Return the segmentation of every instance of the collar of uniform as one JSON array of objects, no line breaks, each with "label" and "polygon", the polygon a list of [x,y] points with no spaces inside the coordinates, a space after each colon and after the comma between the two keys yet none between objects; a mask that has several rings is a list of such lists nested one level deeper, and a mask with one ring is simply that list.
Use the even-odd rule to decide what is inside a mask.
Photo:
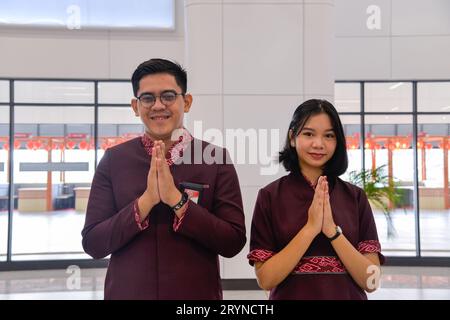
[{"label": "collar of uniform", "polygon": [[[167,151],[165,157],[167,162],[169,166],[176,162],[181,156],[182,158],[183,153],[188,147],[193,139],[192,135],[189,132],[186,128],[182,127],[176,131],[176,135],[178,138],[175,142]],[[141,138],[142,143],[148,155],[152,156],[152,149],[154,145],[154,142],[147,133],[144,133]],[[173,132],[172,134],[173,138],[174,136]]]},{"label": "collar of uniform", "polygon": [[[299,171],[292,171],[290,175],[295,179],[300,181],[302,183],[309,186],[314,192],[315,190],[316,184],[313,183]],[[337,182],[337,178],[328,176],[327,178],[329,185],[329,193],[331,194],[332,190],[333,192],[334,187]]]},{"label": "collar of uniform", "polygon": [[311,189],[315,189],[317,182],[315,183],[310,180],[302,173],[301,174],[301,175],[306,182],[313,188]]}]

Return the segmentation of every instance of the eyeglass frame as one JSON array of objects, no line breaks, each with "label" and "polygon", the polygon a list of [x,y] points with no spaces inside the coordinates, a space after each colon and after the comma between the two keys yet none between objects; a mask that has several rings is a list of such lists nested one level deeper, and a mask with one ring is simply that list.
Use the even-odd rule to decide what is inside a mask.
[{"label": "eyeglass frame", "polygon": [[[174,90],[165,90],[161,92],[160,95],[156,95],[152,93],[148,92],[144,92],[135,98],[141,103],[141,104],[143,108],[149,109],[153,107],[158,99],[158,97],[160,101],[164,106],[168,107],[174,104],[176,100],[176,98],[174,99],[172,103],[168,104],[164,103],[162,99],[161,98],[162,95],[167,92],[173,93],[175,96],[179,96],[180,95],[184,97],[186,93],[180,92],[182,93],[178,93]],[[155,99],[152,105],[148,106],[148,107],[143,104],[140,99],[145,95],[149,96],[153,96]]]}]

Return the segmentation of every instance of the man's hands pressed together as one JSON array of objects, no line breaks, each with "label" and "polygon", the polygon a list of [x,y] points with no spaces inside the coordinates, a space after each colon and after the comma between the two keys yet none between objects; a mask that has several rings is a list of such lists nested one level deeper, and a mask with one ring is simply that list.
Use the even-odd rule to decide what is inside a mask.
[{"label": "man's hands pressed together", "polygon": [[[176,187],[169,166],[166,161],[165,156],[165,144],[160,140],[156,140],[152,149],[152,154],[149,173],[147,179],[147,188],[138,200],[141,222],[145,220],[152,208],[161,201],[171,207],[175,205],[180,201],[182,194]],[[175,212],[179,218],[184,212],[184,207]]]}]

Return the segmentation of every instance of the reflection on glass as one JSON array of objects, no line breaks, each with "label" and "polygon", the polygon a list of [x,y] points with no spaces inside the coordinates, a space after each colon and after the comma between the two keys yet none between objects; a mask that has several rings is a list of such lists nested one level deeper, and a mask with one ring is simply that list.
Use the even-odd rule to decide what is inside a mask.
[{"label": "reflection on glass", "polygon": [[412,84],[409,82],[389,82],[387,83],[365,83],[365,95],[364,99],[365,103],[365,112],[412,112]]},{"label": "reflection on glass", "polygon": [[78,82],[48,81],[16,81],[14,90],[15,102],[20,103],[94,103],[94,83],[90,82]]},{"label": "reflection on glass", "polygon": [[418,118],[418,139],[417,146],[418,150],[419,182],[420,231],[421,239],[421,252],[423,256],[450,256],[450,238],[449,231],[450,203],[449,180],[449,162],[448,151],[450,148],[450,140],[448,115],[420,115]]},{"label": "reflection on glass", "polygon": [[382,115],[378,116],[366,116],[365,165],[366,169],[374,169],[381,166],[385,166],[380,175],[385,175],[389,185],[400,195],[397,203],[390,201],[385,197],[381,199],[387,206],[389,212],[383,212],[382,208],[373,201],[370,201],[374,214],[383,251],[386,255],[416,256],[415,241],[415,219],[413,207],[413,194],[414,168],[412,142],[412,117],[408,115],[396,116]]},{"label": "reflection on glass", "polygon": [[81,245],[81,234],[91,182],[94,172],[95,151],[93,133],[94,107],[32,107],[16,107],[14,146],[14,193],[18,199],[13,221],[13,237],[12,256],[13,260],[49,259],[61,259],[87,257],[83,252]]},{"label": "reflection on glass", "polygon": [[348,181],[349,173],[353,171],[361,171],[361,159],[360,136],[361,132],[360,117],[351,115],[340,115],[340,118],[343,125],[346,139],[348,159],[349,163],[347,171],[340,178]]},{"label": "reflection on glass", "polygon": [[335,102],[334,104],[338,112],[360,112],[361,107],[360,98],[360,83],[335,83]]},{"label": "reflection on glass", "polygon": [[130,105],[130,102],[133,97],[133,91],[132,86],[130,82],[98,82],[98,102],[101,104],[125,104]]},{"label": "reflection on glass", "polygon": [[154,0],[150,1],[146,0],[129,0],[125,2],[121,0],[97,0],[93,1],[73,0],[46,0],[34,1],[27,0],[23,1],[0,1],[0,26],[26,26],[34,28],[41,26],[44,27],[55,27],[72,29],[99,28],[121,28],[164,29],[173,29],[175,24],[174,20],[175,4],[174,0]]},{"label": "reflection on glass", "polygon": [[450,82],[428,82],[424,83],[417,83],[417,91],[418,111],[429,112],[450,112]]},{"label": "reflection on glass", "polygon": [[[9,101],[9,82],[7,81],[1,81],[0,79],[0,103],[8,103]],[[5,119],[7,119],[6,117]]]},{"label": "reflection on glass", "polygon": [[9,106],[0,106],[0,261],[6,260],[7,244],[7,238],[8,234],[7,230],[8,224],[8,210],[9,194],[8,196],[9,189],[8,172],[7,174],[9,159]]},{"label": "reflection on glass", "polygon": [[98,162],[103,155],[105,150],[116,145],[142,135],[144,131],[142,123],[139,117],[136,117],[131,107],[103,107],[99,108],[99,120],[98,131],[99,139]]}]

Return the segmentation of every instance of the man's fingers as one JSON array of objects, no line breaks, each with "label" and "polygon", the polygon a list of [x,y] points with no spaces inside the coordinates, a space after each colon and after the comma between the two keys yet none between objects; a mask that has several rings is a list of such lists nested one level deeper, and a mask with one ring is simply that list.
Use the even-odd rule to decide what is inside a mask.
[{"label": "man's fingers", "polygon": [[164,142],[161,142],[161,149],[162,155],[165,159],[165,146]]},{"label": "man's fingers", "polygon": [[169,167],[166,160],[166,150],[165,145],[162,141],[161,144],[161,156],[164,161],[163,164],[165,170],[169,170]]},{"label": "man's fingers", "polygon": [[164,171],[162,167],[162,160],[159,158],[157,158],[156,160],[157,166],[158,180],[160,183],[160,178],[163,178],[164,174]]},{"label": "man's fingers", "polygon": [[151,161],[150,165],[150,169],[152,170],[155,169],[156,171],[156,150],[154,146],[152,149]]}]

